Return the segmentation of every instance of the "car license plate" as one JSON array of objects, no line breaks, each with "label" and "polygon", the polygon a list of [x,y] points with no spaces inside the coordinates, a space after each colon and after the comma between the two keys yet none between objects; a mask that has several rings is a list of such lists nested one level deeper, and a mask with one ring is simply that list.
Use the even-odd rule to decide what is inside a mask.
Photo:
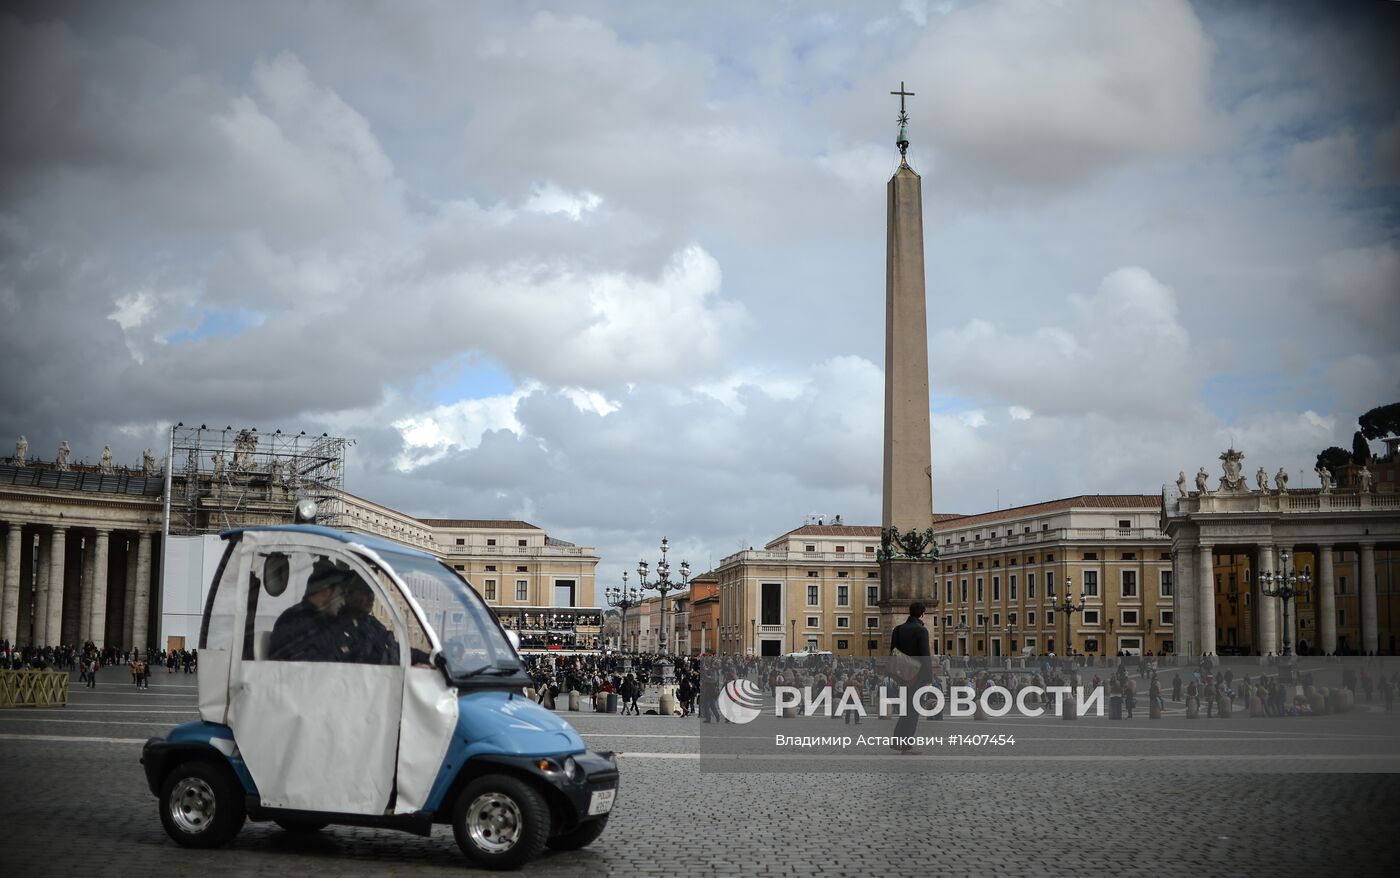
[{"label": "car license plate", "polygon": [[603,790],[592,792],[588,811],[589,816],[605,814],[609,813],[614,805],[616,789]]}]

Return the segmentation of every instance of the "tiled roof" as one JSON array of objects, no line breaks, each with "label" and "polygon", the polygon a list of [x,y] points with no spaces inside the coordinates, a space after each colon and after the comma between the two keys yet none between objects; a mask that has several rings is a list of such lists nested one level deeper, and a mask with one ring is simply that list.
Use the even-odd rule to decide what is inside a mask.
[{"label": "tiled roof", "polygon": [[526,522],[514,520],[488,520],[419,518],[421,522],[432,527],[449,528],[509,529],[513,530],[522,529],[541,530],[541,528]]},{"label": "tiled roof", "polygon": [[944,522],[940,530],[955,527],[974,526],[986,523],[1051,513],[1072,509],[1135,509],[1150,508],[1154,510],[1161,509],[1161,495],[1146,495],[1082,495],[985,513],[961,517]]}]

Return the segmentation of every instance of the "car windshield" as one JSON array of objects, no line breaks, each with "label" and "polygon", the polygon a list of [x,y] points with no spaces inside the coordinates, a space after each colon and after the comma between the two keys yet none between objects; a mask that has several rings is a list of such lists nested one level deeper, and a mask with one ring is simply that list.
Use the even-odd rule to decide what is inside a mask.
[{"label": "car windshield", "polygon": [[426,623],[436,631],[450,675],[455,679],[471,676],[510,676],[524,673],[523,667],[492,613],[473,589],[460,577],[444,565],[432,559],[397,553],[385,553],[383,557],[407,585],[424,613]]}]

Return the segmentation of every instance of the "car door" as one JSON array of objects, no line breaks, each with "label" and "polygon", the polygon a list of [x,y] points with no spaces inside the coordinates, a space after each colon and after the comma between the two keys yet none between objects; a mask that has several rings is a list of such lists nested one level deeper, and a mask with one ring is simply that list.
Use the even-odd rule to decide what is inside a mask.
[{"label": "car door", "polygon": [[380,584],[365,564],[340,541],[287,531],[246,532],[246,604],[241,610],[242,648],[236,648],[230,673],[228,721],[264,806],[360,815],[385,814],[392,800],[407,651],[397,649],[404,636]]}]

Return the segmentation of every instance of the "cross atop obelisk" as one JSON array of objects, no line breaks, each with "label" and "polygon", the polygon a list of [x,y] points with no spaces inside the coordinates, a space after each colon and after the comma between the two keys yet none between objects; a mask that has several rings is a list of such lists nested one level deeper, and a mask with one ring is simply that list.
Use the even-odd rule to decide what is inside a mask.
[{"label": "cross atop obelisk", "polygon": [[889,93],[900,97],[900,112],[898,118],[899,129],[896,144],[900,151],[902,165],[906,160],[909,143],[908,138],[908,116],[905,105],[905,98],[916,94],[905,90],[905,84],[902,80],[899,91]]},{"label": "cross atop obelisk", "polygon": [[887,185],[887,285],[886,308],[884,454],[881,551],[882,613],[889,630],[901,621],[911,602],[920,601],[930,608],[938,604],[934,584],[936,550],[932,544],[932,502],[927,310],[925,293],[921,185],[920,176],[907,164],[908,122],[905,99],[913,95],[901,81],[900,96],[899,130],[896,142],[902,162]]}]

